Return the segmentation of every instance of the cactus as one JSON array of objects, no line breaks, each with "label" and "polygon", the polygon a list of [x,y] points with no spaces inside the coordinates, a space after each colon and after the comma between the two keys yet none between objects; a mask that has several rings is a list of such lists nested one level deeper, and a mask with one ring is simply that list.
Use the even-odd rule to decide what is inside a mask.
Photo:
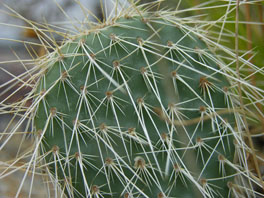
[{"label": "cactus", "polygon": [[[70,37],[54,50],[36,61],[38,65],[37,75],[30,79],[35,81],[32,90],[26,99],[33,99],[31,106],[22,117],[20,121],[30,118],[28,129],[34,135],[35,143],[25,174],[38,169],[50,177],[48,182],[52,182],[55,198],[63,195],[67,197],[165,197],[255,197],[254,185],[262,183],[247,170],[246,153],[250,151],[243,138],[243,127],[247,127],[245,115],[255,118],[247,108],[239,109],[243,103],[240,99],[246,94],[247,99],[253,101],[255,94],[263,95],[263,91],[242,79],[232,68],[235,53],[209,38],[199,26],[193,27],[183,20],[175,16],[177,11],[150,11],[154,3],[149,6],[132,6],[110,17],[104,23]],[[16,112],[23,111],[22,103],[17,103]],[[243,57],[238,57],[239,61],[243,61]]]}]

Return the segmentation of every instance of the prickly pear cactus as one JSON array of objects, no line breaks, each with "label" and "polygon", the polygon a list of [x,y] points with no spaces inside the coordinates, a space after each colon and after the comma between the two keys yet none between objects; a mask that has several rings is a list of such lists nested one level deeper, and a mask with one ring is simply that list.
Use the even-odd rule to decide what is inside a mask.
[{"label": "prickly pear cactus", "polygon": [[[181,11],[153,10],[161,1],[140,6],[131,1],[126,8],[121,6],[118,1],[114,1],[115,8],[101,24],[88,24],[92,26],[89,30],[84,23],[78,33],[53,26],[38,25],[19,16],[30,24],[41,42],[46,54],[31,61],[36,66],[4,84],[1,88],[8,85],[1,96],[16,86],[19,87],[0,103],[0,113],[14,115],[0,138],[0,151],[4,150],[15,136],[22,134],[21,146],[27,138],[33,138],[32,145],[28,150],[23,150],[20,145],[14,161],[1,162],[0,180],[16,172],[23,172],[23,177],[15,194],[16,198],[20,196],[27,179],[31,178],[28,197],[34,197],[34,186],[37,176],[42,175],[49,196],[43,197],[128,198],[197,198],[204,197],[209,198],[228,197],[245,198],[261,196],[254,188],[264,186],[248,130],[248,122],[258,122],[259,117],[264,118],[258,105],[263,105],[263,90],[249,83],[249,77],[243,73],[248,71],[263,76],[263,71],[240,55],[237,47],[235,51],[221,44],[222,37],[229,36],[221,27],[220,33],[210,32],[211,22],[203,23],[195,18],[178,18]],[[7,103],[15,93],[19,93],[22,88],[33,88],[23,98],[12,104]],[[56,33],[64,38],[62,43],[54,39]],[[236,65],[242,64],[241,75],[239,68],[234,69]],[[231,1],[223,5],[229,9]],[[211,9],[210,5],[203,4],[206,9]],[[13,125],[13,120],[18,118],[18,123]],[[253,157],[254,164],[247,163]],[[20,128],[25,123],[25,127],[20,133]],[[27,65],[28,59],[20,63]]]},{"label": "prickly pear cactus", "polygon": [[233,118],[229,114],[231,102],[228,93],[229,83],[221,67],[221,63],[210,51],[202,35],[195,31],[161,16],[143,15],[117,18],[110,24],[85,33],[66,43],[56,51],[47,63],[47,69],[40,79],[36,100],[41,100],[36,109],[35,128],[42,140],[41,151],[51,173],[69,197],[206,197],[228,197],[229,191],[228,182],[233,180],[233,171],[227,162],[233,162],[234,152],[232,133]]}]

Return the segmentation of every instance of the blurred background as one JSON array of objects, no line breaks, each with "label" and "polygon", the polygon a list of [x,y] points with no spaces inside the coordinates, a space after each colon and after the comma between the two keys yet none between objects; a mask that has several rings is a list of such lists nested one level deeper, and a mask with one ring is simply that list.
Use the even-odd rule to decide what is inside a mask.
[{"label": "blurred background", "polygon": [[[29,52],[35,51],[36,56],[42,56],[45,52],[38,46],[34,46],[30,47],[29,42],[39,43],[37,35],[30,27],[29,23],[50,24],[49,27],[61,27],[76,32],[79,26],[85,27],[87,21],[90,20],[94,22],[98,20],[103,20],[103,16],[108,15],[113,7],[111,2],[116,0],[13,0],[0,0],[0,101],[4,101],[17,87],[8,87],[4,84],[35,65],[27,64],[21,61],[33,59]],[[210,36],[214,36],[224,29],[222,38],[219,42],[234,50],[235,42],[235,1],[197,0],[166,0],[159,6],[161,7],[179,11],[179,17],[188,17],[199,16],[201,20],[212,22],[205,25],[216,33]],[[239,43],[240,54],[247,52],[247,56],[243,57],[263,70],[264,62],[264,1],[248,1],[244,0],[240,6],[239,33],[240,36]],[[22,136],[16,135],[7,147],[0,152],[0,167],[6,165],[3,163],[15,158],[19,147],[22,151],[27,149],[33,144],[29,136],[22,146],[20,143]],[[23,171],[16,171],[15,174],[10,174],[10,176],[0,180],[0,198],[13,198],[23,176]],[[258,123],[251,124],[251,130],[254,140],[259,156],[263,156],[264,144],[263,136],[264,128],[264,120],[260,114]],[[47,197],[46,190],[43,186],[43,181],[41,177],[36,176],[33,190],[32,197]],[[0,114],[0,132],[9,132],[14,122],[12,115],[4,115]],[[6,101],[8,104],[21,99],[31,88],[24,88]],[[264,87],[264,81],[263,76],[252,75],[249,80],[253,84],[263,89]],[[28,191],[31,180],[30,175],[24,185],[20,197],[28,197]],[[120,6],[129,6],[129,3],[125,0],[119,0]],[[259,165],[264,173],[263,162],[259,160]],[[150,2],[152,0],[141,0],[141,4]],[[242,71],[246,75],[250,75],[249,70]],[[260,112],[263,112],[263,106],[258,106]],[[0,136],[0,145],[5,139]],[[25,163],[25,161],[18,161],[15,163]],[[8,128],[5,126],[13,121]],[[103,4],[104,10],[100,9]],[[59,36],[54,39],[61,39]],[[208,7],[206,10],[202,7]],[[88,13],[94,13],[94,16]],[[249,155],[249,163],[251,159]]]}]

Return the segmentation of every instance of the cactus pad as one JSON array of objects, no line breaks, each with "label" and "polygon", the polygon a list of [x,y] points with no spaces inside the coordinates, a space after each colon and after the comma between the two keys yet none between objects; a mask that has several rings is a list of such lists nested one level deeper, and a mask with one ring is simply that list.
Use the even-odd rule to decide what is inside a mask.
[{"label": "cactus pad", "polygon": [[45,71],[38,81],[39,85],[36,92],[36,116],[34,122],[37,138],[41,139],[39,147],[49,174],[53,177],[56,184],[69,197],[179,197],[228,197],[231,183],[234,179],[234,169],[232,165],[235,151],[233,143],[234,137],[232,108],[234,104],[229,89],[230,85],[221,60],[210,49],[210,40],[196,29],[159,15],[145,15],[143,16],[126,16],[115,19],[110,23],[81,34],[66,42],[54,52],[50,54],[50,58],[45,63]]}]

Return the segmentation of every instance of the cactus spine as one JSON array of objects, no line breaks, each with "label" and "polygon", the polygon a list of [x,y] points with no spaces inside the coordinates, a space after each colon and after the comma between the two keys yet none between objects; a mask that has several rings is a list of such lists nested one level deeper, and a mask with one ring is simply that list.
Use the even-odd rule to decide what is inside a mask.
[{"label": "cactus spine", "polygon": [[[241,133],[243,122],[238,100],[237,81],[248,88],[254,87],[238,77],[232,71],[223,55],[234,57],[233,53],[207,37],[201,28],[188,26],[171,11],[158,11],[152,12],[142,8],[132,6],[99,26],[72,37],[45,58],[40,59],[38,76],[30,96],[33,100],[32,108],[25,113],[32,118],[32,131],[35,136],[35,146],[28,169],[32,169],[39,163],[54,182],[55,196],[63,194],[67,197],[183,197],[240,197],[255,196],[251,189],[252,183],[256,183],[246,171],[245,144]],[[222,52],[220,56],[213,52],[213,47]],[[245,189],[236,187],[243,184]],[[262,94],[263,90],[256,90]]]}]

